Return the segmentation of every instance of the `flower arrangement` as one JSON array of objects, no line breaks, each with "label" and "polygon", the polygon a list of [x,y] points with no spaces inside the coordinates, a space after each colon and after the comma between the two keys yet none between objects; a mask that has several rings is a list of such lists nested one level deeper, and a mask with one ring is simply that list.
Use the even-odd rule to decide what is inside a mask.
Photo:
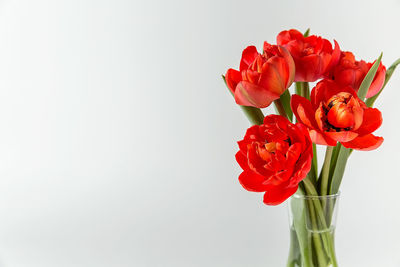
[{"label": "flower arrangement", "polygon": [[[291,245],[288,266],[338,266],[334,249],[334,218],[340,186],[348,158],[354,150],[366,151],[378,148],[383,142],[383,138],[373,134],[382,124],[381,112],[372,106],[388,82],[400,60],[395,61],[387,70],[381,62],[382,54],[373,62],[357,61],[353,53],[341,50],[339,44],[315,35],[309,35],[309,30],[304,34],[295,29],[283,31],[277,35],[275,46],[264,41],[262,54],[258,52],[255,46],[249,46],[243,50],[239,70],[228,69],[223,78],[235,101],[242,109],[252,125],[247,131],[243,139],[238,142],[239,150],[236,155],[236,160],[243,170],[239,177],[239,181],[243,188],[249,191],[263,193],[263,202],[267,205],[279,205],[293,195],[301,197],[301,201],[293,199],[291,206],[292,219],[291,232]],[[318,172],[317,152],[316,145],[326,146],[325,158],[320,172]],[[278,114],[264,115],[261,109],[269,106],[273,103]],[[317,82],[310,92],[309,82]],[[294,94],[288,89],[295,83]]]}]

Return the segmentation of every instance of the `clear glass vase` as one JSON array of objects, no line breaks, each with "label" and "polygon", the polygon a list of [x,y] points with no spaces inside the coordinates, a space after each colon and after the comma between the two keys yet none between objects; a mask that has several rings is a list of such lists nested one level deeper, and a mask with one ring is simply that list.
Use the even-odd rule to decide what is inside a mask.
[{"label": "clear glass vase", "polygon": [[311,196],[296,194],[289,199],[290,242],[290,247],[287,267],[338,267],[335,250],[334,238],[339,197],[339,193],[334,195],[320,196]]}]

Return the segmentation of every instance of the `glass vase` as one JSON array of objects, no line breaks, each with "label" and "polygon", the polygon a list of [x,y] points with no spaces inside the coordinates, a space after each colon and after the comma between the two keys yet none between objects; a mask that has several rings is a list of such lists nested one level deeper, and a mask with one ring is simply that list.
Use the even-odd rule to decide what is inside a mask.
[{"label": "glass vase", "polygon": [[334,195],[318,196],[311,196],[296,194],[292,196],[289,201],[290,243],[290,247],[287,267],[338,267],[336,256],[334,240],[339,197],[339,193]]}]

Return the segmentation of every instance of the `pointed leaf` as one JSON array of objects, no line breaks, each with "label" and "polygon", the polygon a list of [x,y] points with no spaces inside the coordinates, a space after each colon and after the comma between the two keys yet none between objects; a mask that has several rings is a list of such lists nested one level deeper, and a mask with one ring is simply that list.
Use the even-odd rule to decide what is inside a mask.
[{"label": "pointed leaf", "polygon": [[303,35],[305,36],[303,37],[308,37],[310,32],[310,28],[308,28]]},{"label": "pointed leaf", "polygon": [[358,96],[363,102],[365,98],[365,97],[372,82],[374,78],[380,63],[383,54],[381,53],[377,60],[375,62],[371,67],[367,74],[362,82],[358,91]]},{"label": "pointed leaf", "polygon": [[334,171],[333,172],[332,178],[329,191],[329,194],[336,194],[338,191],[342,180],[346,165],[348,157],[349,157],[350,149],[348,149],[344,147],[340,144],[338,148],[339,152],[338,153]]}]

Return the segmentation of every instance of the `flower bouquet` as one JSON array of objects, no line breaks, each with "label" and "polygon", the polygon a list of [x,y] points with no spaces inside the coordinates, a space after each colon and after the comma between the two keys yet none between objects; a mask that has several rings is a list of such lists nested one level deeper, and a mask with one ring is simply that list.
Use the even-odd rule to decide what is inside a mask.
[{"label": "flower bouquet", "polygon": [[[388,82],[400,60],[395,61],[387,70],[381,62],[382,54],[372,63],[359,60],[350,52],[342,51],[335,40],[333,44],[326,39],[315,35],[309,35],[309,29],[304,34],[294,29],[278,33],[276,46],[264,42],[262,54],[258,52],[255,46],[250,46],[243,50],[239,70],[229,69],[223,78],[236,102],[240,106],[252,125],[247,131],[243,139],[238,142],[239,150],[236,155],[236,160],[243,170],[238,179],[243,188],[249,191],[263,193],[263,202],[267,205],[278,205],[291,197],[289,202],[291,242],[287,266],[321,267],[338,266],[335,253],[334,240],[335,222],[339,196],[339,189],[348,159],[354,150],[365,151],[376,149],[382,144],[383,138],[373,134],[382,124],[381,112],[372,106]],[[327,146],[320,173],[318,167],[316,145]],[[273,102],[278,115],[271,114],[265,117],[261,109],[270,106]],[[316,82],[310,92],[309,82]],[[294,81],[296,87],[290,92],[290,88]]]}]

